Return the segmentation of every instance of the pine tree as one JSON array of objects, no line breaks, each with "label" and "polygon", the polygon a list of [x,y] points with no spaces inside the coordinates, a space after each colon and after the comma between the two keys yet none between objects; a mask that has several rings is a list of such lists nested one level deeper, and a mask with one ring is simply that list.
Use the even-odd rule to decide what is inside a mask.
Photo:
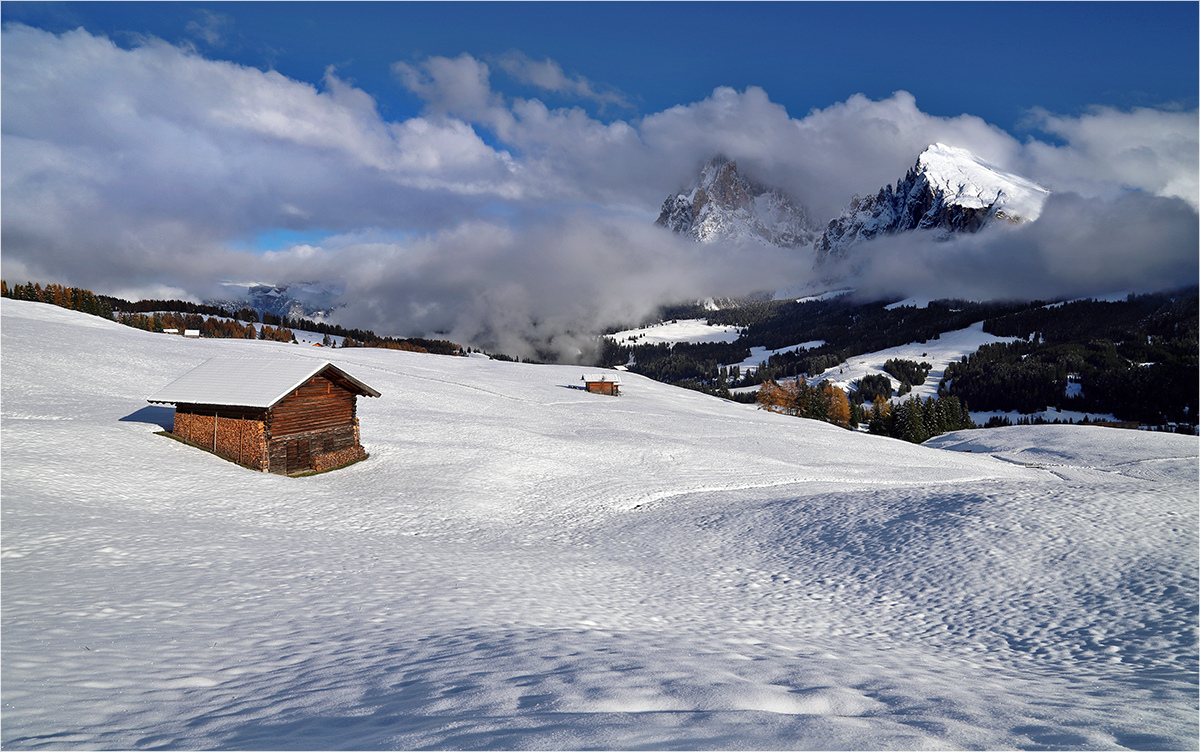
[{"label": "pine tree", "polygon": [[881,396],[876,396],[873,401],[870,418],[868,425],[868,430],[871,434],[880,435],[891,435],[892,431],[892,421],[893,413],[890,402]]},{"label": "pine tree", "polygon": [[939,427],[938,406],[933,398],[926,398],[922,404],[922,421],[923,433],[926,439],[939,435],[945,431]]},{"label": "pine tree", "polygon": [[816,420],[826,421],[830,419],[827,399],[824,392],[828,386],[828,382],[822,382],[819,386],[810,388],[804,383],[804,417]]},{"label": "pine tree", "polygon": [[892,429],[892,436],[914,443],[921,443],[929,437],[924,425],[921,399],[913,397],[897,405],[894,411],[894,419]]},{"label": "pine tree", "polygon": [[867,421],[867,417],[864,411],[862,404],[854,400],[848,400],[850,412],[849,427],[852,429],[857,428],[857,426]]}]

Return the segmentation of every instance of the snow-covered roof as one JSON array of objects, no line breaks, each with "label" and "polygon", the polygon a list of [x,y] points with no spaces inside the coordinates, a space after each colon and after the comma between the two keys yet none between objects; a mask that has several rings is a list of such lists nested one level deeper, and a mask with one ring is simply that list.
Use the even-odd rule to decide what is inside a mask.
[{"label": "snow-covered roof", "polygon": [[193,369],[147,398],[148,402],[155,403],[221,405],[268,408],[272,407],[313,376],[323,374],[350,390],[362,395],[379,397],[380,393],[328,361],[299,358],[252,359],[248,358],[214,358]]},{"label": "snow-covered roof", "polygon": [[584,374],[582,380],[588,383],[606,382],[611,383],[620,384],[620,378],[615,374]]}]

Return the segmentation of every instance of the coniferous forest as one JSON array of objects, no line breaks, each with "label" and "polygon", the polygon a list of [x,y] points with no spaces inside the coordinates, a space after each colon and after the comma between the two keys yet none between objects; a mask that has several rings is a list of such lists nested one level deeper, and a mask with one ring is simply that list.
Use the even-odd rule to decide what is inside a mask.
[{"label": "coniferous forest", "polygon": [[[628,364],[630,370],[659,380],[726,396],[732,388],[817,375],[856,356],[912,342],[925,342],[983,320],[986,333],[1020,340],[987,346],[948,368],[939,389],[939,401],[951,397],[977,411],[1018,411],[1028,413],[1056,408],[1113,415],[1119,420],[1157,426],[1169,423],[1197,425],[1199,292],[1195,286],[1175,291],[1131,296],[1122,301],[1008,302],[933,301],[925,308],[887,306],[893,301],[857,302],[847,296],[819,302],[747,301],[714,311],[699,306],[675,306],[661,312],[675,318],[705,318],[710,324],[742,326],[742,335],[732,343],[619,345],[606,339],[600,353],[600,365]],[[884,368],[901,383],[899,397],[925,380],[930,364],[894,359]],[[771,357],[749,374],[722,365],[749,359],[751,347],[778,349],[806,342],[821,343]],[[892,386],[884,377],[862,379],[849,401],[870,406],[878,397],[892,398]],[[896,435],[896,417],[885,428],[877,417],[875,432]]]},{"label": "coniferous forest", "polygon": [[1159,426],[1167,422],[1196,424],[1199,374],[1197,359],[1197,288],[1184,293],[1134,296],[1120,303],[1085,301],[1028,310],[986,322],[983,330],[997,336],[1022,338],[1014,342],[989,345],[947,368],[940,390],[970,403],[974,409],[1031,412],[1052,408],[1112,414],[1119,420]]}]

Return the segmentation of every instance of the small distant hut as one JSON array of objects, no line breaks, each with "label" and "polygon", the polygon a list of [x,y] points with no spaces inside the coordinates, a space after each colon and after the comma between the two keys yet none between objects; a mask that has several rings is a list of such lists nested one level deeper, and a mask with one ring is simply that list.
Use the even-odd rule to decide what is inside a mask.
[{"label": "small distant hut", "polygon": [[379,397],[381,393],[329,362],[302,358],[268,359],[217,358],[205,362],[146,399],[149,403],[175,404],[173,435],[248,467],[261,471],[287,475],[332,469],[366,457],[361,443],[355,399],[359,396]]},{"label": "small distant hut", "polygon": [[187,338],[200,338],[200,330],[196,329],[185,329],[183,336]]},{"label": "small distant hut", "polygon": [[613,374],[585,374],[582,379],[588,392],[615,396],[619,396],[619,391],[620,381],[619,377]]}]

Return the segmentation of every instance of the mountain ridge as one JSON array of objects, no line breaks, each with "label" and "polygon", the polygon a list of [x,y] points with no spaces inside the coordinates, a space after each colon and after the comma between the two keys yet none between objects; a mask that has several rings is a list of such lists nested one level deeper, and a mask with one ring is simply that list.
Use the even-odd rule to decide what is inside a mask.
[{"label": "mountain ridge", "polygon": [[916,230],[932,230],[938,239],[946,239],[955,234],[979,232],[995,218],[1014,224],[1036,220],[1049,191],[1026,178],[996,168],[965,149],[937,143],[927,148],[893,190],[891,183],[868,197],[855,196],[839,216],[830,221],[816,245],[816,266],[820,267],[832,259],[845,259],[850,246],[884,235],[891,235]]},{"label": "mountain ridge", "polygon": [[736,161],[718,155],[705,163],[696,182],[665,200],[655,224],[700,242],[755,242],[780,248],[809,249],[815,254],[814,269],[847,257],[848,248],[877,237],[919,230],[932,230],[940,240],[957,234],[978,232],[996,219],[1015,224],[1036,220],[1049,191],[1031,180],[996,167],[965,149],[936,142],[925,149],[903,178],[867,196],[855,195],[843,210],[818,231],[803,206],[781,190],[756,184],[739,174]]},{"label": "mountain ridge", "polygon": [[305,318],[324,321],[337,309],[345,307],[345,302],[338,302],[345,292],[344,285],[334,283],[299,281],[279,284],[245,283],[226,282],[221,285],[228,289],[245,288],[244,294],[233,294],[228,298],[205,300],[204,304],[235,310],[241,307],[250,307],[260,315],[271,314],[284,318],[298,319]]},{"label": "mountain ridge", "polygon": [[819,231],[810,221],[802,206],[780,189],[764,187],[749,180],[738,172],[737,162],[721,156],[712,157],[702,168],[699,180],[686,189],[668,197],[664,202],[656,224],[701,242],[755,242],[786,248],[811,245]]}]

